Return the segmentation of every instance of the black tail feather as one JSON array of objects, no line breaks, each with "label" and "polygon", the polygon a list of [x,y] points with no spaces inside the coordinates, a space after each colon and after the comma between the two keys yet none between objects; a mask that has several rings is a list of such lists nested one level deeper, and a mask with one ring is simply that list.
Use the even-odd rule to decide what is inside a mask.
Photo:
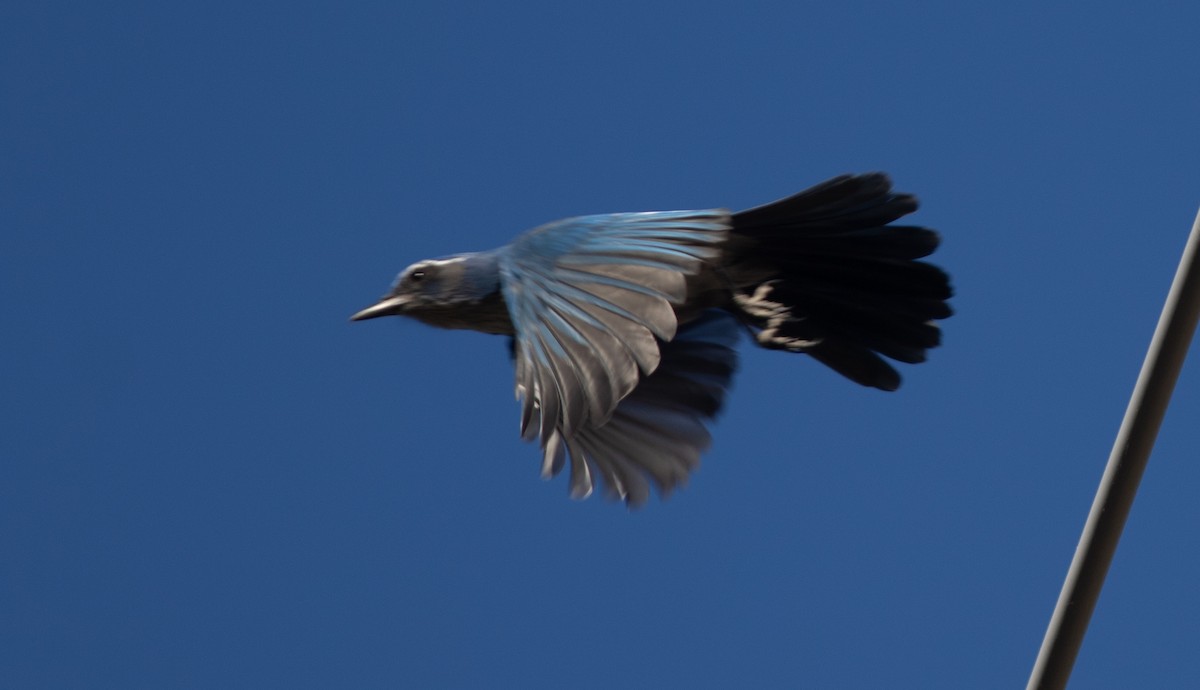
[{"label": "black tail feather", "polygon": [[[803,254],[807,256],[842,256],[887,258],[916,260],[930,255],[941,242],[937,233],[927,228],[915,226],[885,226],[823,234],[808,232]],[[804,232],[806,228],[784,225],[754,229],[754,236],[761,241],[779,240],[784,246],[785,252],[789,240],[798,232]]]},{"label": "black tail feather", "polygon": [[913,195],[891,193],[891,180],[883,173],[870,173],[862,175],[842,175],[786,198],[734,214],[737,226],[751,233],[759,229],[795,226],[808,227],[823,225],[851,230],[882,226],[916,210],[919,204]]},{"label": "black tail feather", "polygon": [[[931,254],[940,243],[937,233],[924,227],[887,224],[917,209],[917,200],[912,195],[892,193],[890,179],[883,173],[840,176],[788,198],[733,215],[733,235],[742,238],[734,279],[738,305],[759,331],[758,342],[765,347],[805,352],[845,376],[864,385],[892,391],[900,385],[900,376],[881,356],[908,363],[924,362],[927,350],[940,345],[940,331],[933,321],[949,317],[952,312],[946,301],[953,295],[948,275],[938,267],[918,260]],[[739,282],[739,276],[753,277]]]}]

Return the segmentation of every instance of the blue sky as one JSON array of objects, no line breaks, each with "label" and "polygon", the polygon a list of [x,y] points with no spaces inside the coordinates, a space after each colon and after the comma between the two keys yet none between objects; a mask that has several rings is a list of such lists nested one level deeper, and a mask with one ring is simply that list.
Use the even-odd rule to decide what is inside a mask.
[{"label": "blue sky", "polygon": [[[835,687],[1012,688],[1025,683],[1199,201],[1196,3],[601,3],[584,8],[561,3],[68,3],[6,2],[0,14],[0,289],[5,323],[0,388],[0,685],[7,688],[320,687]],[[502,339],[390,320],[348,324],[411,260],[495,246],[544,221],[583,213],[757,205],[843,172],[879,169],[924,202],[916,219],[944,233],[937,261],[953,274],[958,294],[943,346],[892,395],[855,387],[807,359],[743,347],[742,369],[708,455],[686,489],[633,513],[614,503],[569,501],[564,480],[540,482],[538,450],[519,441],[511,369]],[[1182,687],[1200,682],[1200,555],[1196,418],[1200,418],[1200,364],[1192,351],[1074,674],[1077,688]]]}]

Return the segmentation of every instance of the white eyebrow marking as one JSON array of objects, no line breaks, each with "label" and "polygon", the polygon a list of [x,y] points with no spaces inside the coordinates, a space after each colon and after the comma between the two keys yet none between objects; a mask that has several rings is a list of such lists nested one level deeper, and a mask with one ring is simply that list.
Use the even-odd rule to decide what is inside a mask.
[{"label": "white eyebrow marking", "polygon": [[444,266],[465,261],[465,257],[454,257],[446,259],[437,259],[424,261],[417,265],[416,268],[425,267],[429,267]]}]

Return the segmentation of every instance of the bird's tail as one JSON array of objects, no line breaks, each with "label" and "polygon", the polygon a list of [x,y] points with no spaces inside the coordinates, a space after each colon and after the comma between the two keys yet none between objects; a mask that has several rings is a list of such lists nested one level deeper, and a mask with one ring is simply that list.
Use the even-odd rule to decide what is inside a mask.
[{"label": "bird's tail", "polygon": [[889,178],[883,173],[840,176],[784,199],[732,215],[732,246],[736,256],[727,269],[734,286],[735,304],[757,332],[757,341],[764,347],[806,353],[859,384],[894,391],[900,384],[900,375],[881,356],[906,363],[924,362],[927,350],[940,344],[940,331],[934,321],[949,317],[952,312],[946,300],[953,295],[948,276],[938,267],[918,260],[934,252],[940,237],[928,228],[888,224],[917,209],[917,200],[911,195],[893,193]]}]

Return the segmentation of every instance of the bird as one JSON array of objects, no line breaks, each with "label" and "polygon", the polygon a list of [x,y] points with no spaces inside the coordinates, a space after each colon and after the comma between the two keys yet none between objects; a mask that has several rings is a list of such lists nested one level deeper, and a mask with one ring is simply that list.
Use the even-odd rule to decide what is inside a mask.
[{"label": "bird", "polygon": [[569,466],[568,494],[577,500],[590,496],[599,482],[607,496],[637,508],[656,490],[664,498],[686,481],[711,443],[710,427],[724,405],[738,363],[736,347],[744,332],[761,348],[805,354],[859,385],[886,391],[898,390],[902,379],[890,361],[913,364],[925,361],[929,350],[942,344],[938,321],[950,317],[951,279],[942,268],[923,260],[938,248],[941,235],[925,226],[892,224],[919,208],[915,195],[895,192],[886,172],[841,175],[782,199],[735,213],[723,208],[588,215],[559,220],[528,230],[501,248],[419,261],[402,270],[382,299],[351,316],[352,322],[399,315],[445,329],[464,329],[506,336],[514,366],[522,439],[540,443],[543,477],[550,479]]}]

